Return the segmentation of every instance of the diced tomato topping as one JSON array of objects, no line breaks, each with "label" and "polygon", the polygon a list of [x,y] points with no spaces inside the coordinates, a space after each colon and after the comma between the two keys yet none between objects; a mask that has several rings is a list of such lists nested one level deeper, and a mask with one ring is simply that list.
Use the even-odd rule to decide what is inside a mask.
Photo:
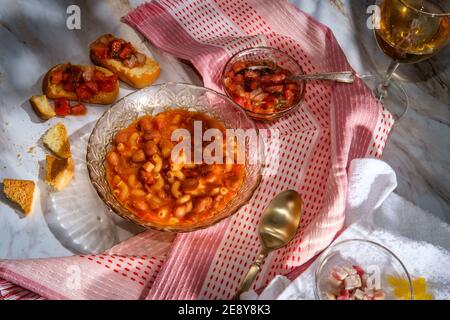
[{"label": "diced tomato topping", "polygon": [[95,55],[101,58],[110,58],[120,60],[127,68],[132,68],[144,65],[147,57],[143,54],[136,51],[132,44],[121,39],[107,37],[99,40],[91,45],[91,49]]},{"label": "diced tomato topping", "polygon": [[128,58],[131,53],[132,55],[133,51],[133,50],[131,46],[127,44],[122,49],[119,55],[119,57],[123,60]]},{"label": "diced tomato topping", "polygon": [[118,79],[116,75],[107,76],[105,73],[99,70],[90,69],[94,71],[87,78],[86,71],[76,66],[68,65],[64,71],[58,72],[57,76],[64,89],[69,92],[75,92],[78,98],[83,101],[87,100],[100,91],[109,92],[114,91],[116,88]]},{"label": "diced tomato topping", "polygon": [[284,88],[283,85],[276,85],[278,86],[273,86],[265,87],[264,90],[269,93],[282,93]]},{"label": "diced tomato topping", "polygon": [[357,274],[360,276],[364,275],[365,272],[364,271],[361,267],[357,265],[354,265],[352,266],[355,271],[356,269]]},{"label": "diced tomato topping", "polygon": [[102,81],[98,81],[98,85],[99,91],[107,92],[111,92],[115,90],[116,89],[117,81],[117,76],[115,75],[113,75],[106,78],[106,79]]},{"label": "diced tomato topping", "polygon": [[69,103],[67,99],[63,98],[59,98],[61,99],[55,99],[54,102],[54,107],[56,115],[59,116],[63,117],[69,115],[71,110],[70,109]]},{"label": "diced tomato topping", "polygon": [[85,115],[87,113],[87,109],[84,104],[79,103],[71,107],[71,114],[74,115]]},{"label": "diced tomato topping", "polygon": [[89,82],[85,82],[85,84],[90,90],[91,91],[95,94],[99,93],[98,92],[98,86],[97,82],[93,81],[87,81]]},{"label": "diced tomato topping", "polygon": [[251,90],[255,90],[260,86],[260,82],[257,78],[256,80],[252,80],[250,83],[250,88]]},{"label": "diced tomato topping", "polygon": [[239,74],[235,76],[233,80],[234,80],[235,83],[238,84],[242,85],[244,82],[244,76],[241,74]]},{"label": "diced tomato topping", "polygon": [[51,73],[51,79],[50,79],[52,84],[56,85],[60,84],[63,80],[63,70],[56,70]]},{"label": "diced tomato topping", "polygon": [[350,294],[348,290],[341,290],[339,295],[338,295],[336,299],[339,300],[349,300],[350,296]]},{"label": "diced tomato topping", "polygon": [[101,59],[107,59],[108,57],[108,46],[104,45],[106,44],[98,43],[94,43],[93,45],[92,43],[91,50],[93,51],[94,55]]},{"label": "diced tomato topping", "polygon": [[[292,73],[270,61],[264,60],[255,60],[253,61],[238,61],[232,64],[230,68],[224,74],[223,84],[229,96],[233,98],[236,103],[248,110],[258,113],[269,114],[277,112],[290,107],[294,105],[297,95],[301,88],[300,84],[287,80],[286,77]],[[265,68],[252,70],[247,67],[267,65],[268,69]]]},{"label": "diced tomato topping", "polygon": [[76,76],[77,75],[82,71],[80,67],[72,65],[69,65],[68,68],[69,69],[65,71],[69,73],[70,73],[72,77]]},{"label": "diced tomato topping", "polygon": [[245,70],[245,77],[248,78],[257,78],[259,77],[259,73],[256,71],[251,70],[247,70],[246,72]]},{"label": "diced tomato topping", "polygon": [[290,90],[294,91],[299,89],[297,84],[293,83],[289,83],[285,85],[285,88]]},{"label": "diced tomato topping", "polygon": [[284,96],[286,103],[291,104],[293,103],[295,96],[295,94],[290,90],[286,90],[284,94]]},{"label": "diced tomato topping", "polygon": [[117,40],[112,40],[110,46],[111,44],[111,55],[113,58],[117,58],[118,57],[122,47],[122,45],[121,41]]},{"label": "diced tomato topping", "polygon": [[101,81],[103,82],[99,82],[99,87],[100,91],[107,92],[111,92],[115,90],[116,86],[114,82],[112,81]]},{"label": "diced tomato topping", "polygon": [[261,76],[261,82],[272,83],[277,83],[281,82],[285,79],[285,75],[281,73],[277,73],[279,74],[275,74],[265,75]]},{"label": "diced tomato topping", "polygon": [[86,100],[92,97],[94,93],[92,92],[86,84],[81,84],[77,86],[75,90],[77,95],[79,99],[84,100]]},{"label": "diced tomato topping", "polygon": [[95,70],[94,74],[94,78],[92,78],[96,81],[102,81],[106,80],[107,76],[102,72],[98,70]]},{"label": "diced tomato topping", "polygon": [[234,73],[231,69],[230,71],[226,72],[224,76],[226,77],[224,78],[232,78],[234,77]]},{"label": "diced tomato topping", "polygon": [[62,81],[65,83],[70,78],[70,74],[67,72],[63,72],[63,76]]},{"label": "diced tomato topping", "polygon": [[65,82],[63,87],[65,91],[72,92],[74,91],[74,87],[72,81],[68,80],[70,81]]},{"label": "diced tomato topping", "polygon": [[234,73],[238,73],[239,72],[247,67],[245,63],[246,62],[240,61],[235,62],[232,66],[232,70]]}]

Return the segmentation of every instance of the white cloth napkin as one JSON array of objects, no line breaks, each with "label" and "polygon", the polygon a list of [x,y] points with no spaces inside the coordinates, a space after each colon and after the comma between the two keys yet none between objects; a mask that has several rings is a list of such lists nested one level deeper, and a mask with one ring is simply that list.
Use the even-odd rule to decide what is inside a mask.
[{"label": "white cloth napkin", "polygon": [[[432,293],[435,299],[450,299],[450,226],[432,215],[409,202],[392,192],[396,186],[396,177],[394,172],[385,162],[375,159],[354,159],[351,164],[349,170],[349,185],[346,214],[346,223],[348,227],[335,241],[354,238],[367,239],[377,242],[391,249],[402,261],[413,277],[425,276],[429,287],[428,291]],[[308,269],[292,282],[283,276],[276,276],[260,295],[250,291],[242,294],[241,299],[246,300],[281,299],[314,299],[314,274],[319,258]]]}]

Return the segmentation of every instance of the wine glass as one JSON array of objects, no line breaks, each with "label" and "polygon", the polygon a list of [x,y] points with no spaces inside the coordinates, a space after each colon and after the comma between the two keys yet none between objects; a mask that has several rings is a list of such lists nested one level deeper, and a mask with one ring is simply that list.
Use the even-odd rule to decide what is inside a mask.
[{"label": "wine glass", "polygon": [[[446,0],[377,0],[378,14],[374,15],[374,34],[378,45],[385,54],[392,58],[383,79],[376,84],[372,83],[376,95],[397,120],[403,116],[408,108],[408,101],[406,93],[399,84],[391,81],[394,73],[401,63],[409,64],[418,63],[431,57],[444,47],[449,38],[450,32],[449,20],[450,16],[450,1]],[[404,103],[395,102],[394,99],[399,99]],[[370,83],[371,79],[365,79]]]}]

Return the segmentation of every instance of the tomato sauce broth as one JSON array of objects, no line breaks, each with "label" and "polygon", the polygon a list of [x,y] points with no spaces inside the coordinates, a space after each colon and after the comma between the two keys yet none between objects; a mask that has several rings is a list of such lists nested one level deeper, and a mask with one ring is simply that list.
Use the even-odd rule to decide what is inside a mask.
[{"label": "tomato sauce broth", "polygon": [[[106,177],[112,191],[118,201],[141,219],[164,225],[184,225],[195,224],[212,217],[224,208],[237,194],[243,183],[245,175],[245,169],[243,164],[195,164],[186,160],[174,161],[171,156],[172,150],[177,142],[171,141],[172,132],[179,128],[187,129],[194,137],[194,121],[201,121],[203,132],[211,127],[221,131],[225,138],[225,126],[219,121],[203,113],[177,109],[162,112],[155,116],[144,116],[117,133],[113,140],[113,145],[106,157]],[[192,140],[191,160],[193,160],[194,145]],[[203,149],[209,142],[202,142]],[[186,155],[180,154],[181,158],[186,159]]]}]

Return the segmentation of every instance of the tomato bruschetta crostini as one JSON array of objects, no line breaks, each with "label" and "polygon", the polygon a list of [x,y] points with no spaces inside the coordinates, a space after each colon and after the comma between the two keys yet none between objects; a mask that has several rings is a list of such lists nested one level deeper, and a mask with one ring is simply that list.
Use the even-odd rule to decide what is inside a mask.
[{"label": "tomato bruschetta crostini", "polygon": [[158,63],[144,54],[137,51],[132,44],[122,39],[116,37],[111,34],[106,34],[101,36],[90,45],[90,57],[93,63],[106,68],[117,74],[120,79],[135,88],[142,88],[150,85],[157,79],[160,73],[160,68]]},{"label": "tomato bruschetta crostini", "polygon": [[93,66],[75,65],[67,63],[57,65],[49,70],[43,80],[43,92],[49,98],[55,99],[64,98],[69,100],[85,102],[95,104],[110,104],[116,100],[119,92],[119,85],[117,75],[103,67]]}]

